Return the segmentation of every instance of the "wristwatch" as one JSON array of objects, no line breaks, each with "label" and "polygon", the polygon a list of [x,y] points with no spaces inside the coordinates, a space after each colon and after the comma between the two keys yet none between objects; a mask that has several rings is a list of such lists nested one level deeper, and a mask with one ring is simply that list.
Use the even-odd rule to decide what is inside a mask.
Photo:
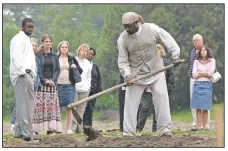
[{"label": "wristwatch", "polygon": [[27,72],[25,73],[30,73],[32,71],[29,69],[24,70]]}]

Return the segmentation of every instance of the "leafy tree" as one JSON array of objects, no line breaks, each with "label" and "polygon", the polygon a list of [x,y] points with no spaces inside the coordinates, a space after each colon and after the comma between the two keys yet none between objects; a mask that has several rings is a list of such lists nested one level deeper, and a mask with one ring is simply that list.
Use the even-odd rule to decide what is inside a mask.
[{"label": "leafy tree", "polygon": [[[203,34],[205,44],[212,48],[215,54],[217,69],[223,76],[222,80],[213,85],[214,90],[213,101],[215,103],[224,102],[224,98],[225,52],[224,31],[225,25],[224,21],[225,11],[225,4],[95,4],[38,4],[4,4],[3,7],[3,70],[3,116],[10,114],[15,100],[13,87],[9,85],[9,65],[10,61],[9,52],[9,45],[11,39],[20,29],[22,19],[26,17],[31,17],[35,23],[35,27],[33,37],[39,39],[44,34],[50,34],[53,38],[53,46],[56,51],[59,42],[63,40],[70,41],[72,55],[75,55],[75,51],[81,43],[88,43],[97,50],[96,62],[101,70],[102,78],[103,90],[119,83],[119,70],[117,64],[118,49],[117,48],[117,40],[120,34],[124,29],[121,23],[122,14],[128,11],[133,11],[138,13],[144,17],[145,22],[154,23],[163,28],[171,34],[180,46],[181,50],[180,58],[186,59],[186,63],[175,69],[176,88],[170,100],[171,110],[178,111],[182,109],[189,108],[189,69],[188,65],[189,57],[189,53],[193,47],[192,40],[192,36],[197,33]],[[118,93],[115,92],[105,95],[97,99],[97,110],[110,109],[117,109],[118,105],[117,97]]]}]

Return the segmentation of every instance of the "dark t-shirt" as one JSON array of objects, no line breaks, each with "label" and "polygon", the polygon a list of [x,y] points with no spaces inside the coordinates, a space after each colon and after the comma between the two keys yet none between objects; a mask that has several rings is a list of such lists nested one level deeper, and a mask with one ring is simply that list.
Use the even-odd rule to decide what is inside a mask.
[{"label": "dark t-shirt", "polygon": [[43,76],[44,78],[49,79],[53,78],[53,63],[51,58],[50,53],[46,55],[45,54],[44,61]]}]

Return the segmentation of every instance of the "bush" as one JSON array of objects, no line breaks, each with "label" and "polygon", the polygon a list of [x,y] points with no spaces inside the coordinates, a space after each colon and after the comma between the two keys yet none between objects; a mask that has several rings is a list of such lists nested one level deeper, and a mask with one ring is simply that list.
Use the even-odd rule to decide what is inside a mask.
[{"label": "bush", "polygon": [[119,106],[118,108],[118,94],[116,91],[115,93],[107,94],[104,95],[98,98],[97,98],[95,110],[99,111],[107,109],[116,110],[118,110]]}]

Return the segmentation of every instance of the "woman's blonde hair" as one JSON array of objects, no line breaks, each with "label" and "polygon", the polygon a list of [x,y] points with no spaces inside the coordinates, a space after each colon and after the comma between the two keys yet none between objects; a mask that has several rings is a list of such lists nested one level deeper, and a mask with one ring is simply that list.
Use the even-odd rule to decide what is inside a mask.
[{"label": "woman's blonde hair", "polygon": [[84,43],[80,45],[76,51],[77,56],[79,56],[79,54],[82,49],[86,49],[87,53],[88,53],[90,48],[88,44],[89,43]]},{"label": "woman's blonde hair", "polygon": [[38,45],[38,40],[34,38],[31,38],[31,42],[36,42]]},{"label": "woman's blonde hair", "polygon": [[167,49],[163,41],[159,40],[157,40],[156,45],[159,45],[157,44],[161,45],[160,52],[161,50],[161,56],[162,58],[166,56],[166,51]]},{"label": "woman's blonde hair", "polygon": [[68,41],[61,41],[58,45],[58,50],[57,55],[60,56],[61,54],[60,47],[61,49],[62,44],[66,44],[68,47],[68,49],[67,56],[71,55],[70,54],[69,50],[70,52],[70,45]]},{"label": "woman's blonde hair", "polygon": [[31,43],[34,42],[37,44],[36,50],[34,50],[35,52],[39,51],[38,46],[38,40],[34,38],[31,38]]}]

